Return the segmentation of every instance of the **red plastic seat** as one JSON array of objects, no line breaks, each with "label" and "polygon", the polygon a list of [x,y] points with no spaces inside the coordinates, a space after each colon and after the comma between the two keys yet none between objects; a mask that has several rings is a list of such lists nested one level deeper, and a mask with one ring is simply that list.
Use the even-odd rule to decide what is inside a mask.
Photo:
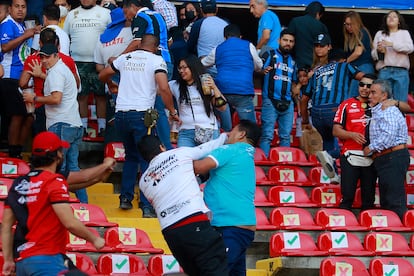
[{"label": "red plastic seat", "polygon": [[[66,245],[66,249],[67,251],[78,252],[113,252],[112,248],[111,248],[106,245],[101,249],[99,251],[94,247],[92,243],[74,235],[69,232],[67,232],[68,236],[68,242]],[[88,228],[95,236],[100,237],[99,233],[96,229],[89,227]]]},{"label": "red plastic seat", "polygon": [[300,232],[280,232],[273,234],[270,240],[270,257],[289,256],[326,256],[328,253],[319,249],[310,235],[306,233]]},{"label": "red plastic seat", "polygon": [[0,201],[0,223],[2,220],[4,209],[4,201]]},{"label": "red plastic seat", "polygon": [[322,250],[327,251],[330,255],[343,256],[373,256],[375,252],[365,250],[361,243],[360,239],[354,234],[350,232],[324,232],[318,236],[317,243],[318,247]]},{"label": "red plastic seat", "polygon": [[267,199],[267,197],[264,192],[262,188],[258,187],[256,187],[255,191],[255,195],[254,202],[255,206],[260,206],[264,207],[269,206],[274,206],[274,204]]},{"label": "red plastic seat", "polygon": [[407,206],[407,208],[412,209],[414,209],[414,187],[406,187]]},{"label": "red plastic seat", "polygon": [[74,212],[75,217],[79,219],[81,221],[87,226],[102,227],[111,227],[118,226],[118,224],[113,222],[108,221],[104,212],[99,206],[91,204],[81,203],[71,203],[71,206]]},{"label": "red plastic seat", "polygon": [[122,142],[109,142],[105,147],[105,157],[110,157],[114,158],[117,162],[124,162],[125,160],[125,150]]},{"label": "red plastic seat", "polygon": [[7,157],[0,157],[0,164],[1,168],[0,173],[0,177],[12,178],[16,178],[19,176],[25,175],[29,173],[30,169],[29,165],[23,160],[15,158]]},{"label": "red plastic seat", "polygon": [[410,94],[412,93],[408,93],[407,103],[408,103],[411,108],[411,112],[413,112],[414,110],[414,99],[413,95]]},{"label": "red plastic seat", "polygon": [[414,210],[408,210],[404,215],[403,222],[405,226],[410,228],[410,229],[414,230]]},{"label": "red plastic seat", "polygon": [[408,129],[409,132],[413,132],[414,130],[414,116],[409,114],[406,114],[405,118],[406,118],[407,125]]},{"label": "red plastic seat", "polygon": [[266,214],[263,210],[259,208],[255,208],[256,218],[256,229],[259,230],[276,230],[277,228],[276,226],[271,224],[268,219]]},{"label": "red plastic seat", "polygon": [[301,149],[293,147],[275,147],[270,149],[269,156],[269,160],[277,164],[278,165],[285,165],[306,166],[313,166],[317,165],[315,163],[308,160],[305,154]]},{"label": "red plastic seat", "polygon": [[90,142],[104,142],[104,137],[98,135],[99,132],[97,120],[89,119],[88,118],[88,122],[87,135],[82,138],[83,141]]},{"label": "red plastic seat", "polygon": [[266,156],[264,152],[261,148],[256,147],[255,150],[254,161],[256,166],[270,166],[275,165],[275,163],[269,160]]},{"label": "red plastic seat", "polygon": [[403,225],[400,219],[396,213],[392,211],[388,210],[380,209],[372,209],[370,210],[365,210],[360,213],[359,217],[359,221],[361,225],[366,226],[371,230],[378,231],[412,231],[412,229]]},{"label": "red plastic seat", "polygon": [[145,275],[149,276],[151,275],[148,271],[146,267],[145,263],[139,256],[132,254],[103,254],[98,257],[97,263],[97,269],[99,274],[112,275]]},{"label": "red plastic seat", "polygon": [[374,251],[376,255],[383,256],[381,255],[390,256],[414,256],[414,251],[410,249],[404,236],[398,233],[394,232],[371,232],[366,235],[364,241],[364,248],[369,251]]},{"label": "red plastic seat", "polygon": [[94,263],[90,257],[88,255],[77,252],[68,252],[70,253],[66,253],[66,254],[72,261],[77,268],[82,271],[88,274],[89,275],[97,274],[97,271]]},{"label": "red plastic seat", "polygon": [[314,185],[322,185],[331,184],[331,180],[324,172],[322,168],[323,167],[313,167],[309,172],[309,177],[308,177],[313,184]]},{"label": "red plastic seat", "polygon": [[338,185],[328,185],[326,186],[322,186],[313,188],[311,192],[311,200],[316,203],[321,207],[338,207],[342,198],[340,186]]},{"label": "red plastic seat", "polygon": [[304,207],[318,207],[317,203],[312,202],[309,197],[305,190],[301,187],[293,186],[274,186],[269,189],[268,195],[269,201],[273,202],[277,206],[283,206]]},{"label": "red plastic seat", "polygon": [[410,131],[408,132],[407,147],[409,149],[414,149],[414,132]]},{"label": "red plastic seat", "polygon": [[414,169],[414,150],[410,149],[409,151],[410,155],[410,163],[409,170],[410,170]]},{"label": "red plastic seat", "polygon": [[148,270],[151,274],[153,276],[160,276],[165,275],[171,273],[176,273],[183,272],[183,270],[180,266],[178,262],[173,255],[165,255],[160,254],[156,255],[152,255],[148,260]]},{"label": "red plastic seat", "polygon": [[[380,258],[376,258],[371,260],[369,265],[369,269],[372,276],[394,275],[405,276],[410,276],[414,275],[414,269],[413,265],[409,260],[401,258],[385,257]],[[394,274],[397,270],[399,274]],[[392,270],[394,273],[391,273]]]},{"label": "red plastic seat", "polygon": [[322,226],[316,225],[310,212],[305,209],[296,207],[278,207],[273,209],[270,215],[270,223],[276,226],[281,229],[288,230],[323,230]]},{"label": "red plastic seat", "polygon": [[[414,169],[410,163],[410,167],[406,174],[406,182],[405,182],[407,186],[413,186],[414,188]],[[411,158],[410,156],[410,160],[411,162]]]},{"label": "red plastic seat", "polygon": [[355,258],[347,257],[330,257],[325,259],[321,262],[320,269],[320,276],[336,276],[340,275],[340,276],[344,275],[363,276],[370,276],[370,274],[366,268],[364,263],[360,260]]},{"label": "red plastic seat", "polygon": [[274,185],[274,182],[269,180],[264,171],[261,167],[257,166],[255,166],[255,173],[256,181],[256,185]]},{"label": "red plastic seat", "polygon": [[308,179],[304,171],[300,167],[280,165],[281,166],[274,166],[270,168],[268,172],[268,176],[269,180],[274,182],[277,185],[284,185],[307,186],[313,186],[312,182]]},{"label": "red plastic seat", "polygon": [[138,229],[134,228],[112,227],[106,230],[104,234],[105,244],[112,248],[116,252],[146,253],[156,254],[160,254],[164,253],[164,250],[159,248],[155,248],[152,244],[148,235],[145,231]]},{"label": "red plastic seat", "polygon": [[323,209],[319,209],[315,214],[315,224],[322,226],[325,230],[336,231],[367,231],[368,227],[360,225],[354,213],[348,210],[336,208],[325,208]]},{"label": "red plastic seat", "polygon": [[0,177],[0,200],[5,200],[7,198],[8,192],[13,183],[13,179],[8,178]]}]

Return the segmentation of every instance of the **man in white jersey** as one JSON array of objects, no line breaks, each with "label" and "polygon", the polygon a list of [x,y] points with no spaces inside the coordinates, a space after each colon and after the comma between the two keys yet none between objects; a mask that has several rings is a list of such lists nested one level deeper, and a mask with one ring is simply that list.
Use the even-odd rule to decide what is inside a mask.
[{"label": "man in white jersey", "polygon": [[137,146],[143,158],[150,163],[148,168],[140,179],[139,187],[154,207],[161,226],[163,235],[169,247],[186,274],[191,275],[228,275],[227,268],[226,252],[223,240],[216,230],[211,227],[207,214],[209,210],[204,203],[203,196],[194,173],[193,161],[206,156],[209,152],[223,144],[227,139],[227,134],[221,134],[220,138],[195,147],[181,147],[167,151],[158,138],[154,136],[145,136]]},{"label": "man in white jersey", "polygon": [[65,19],[64,30],[69,34],[71,42],[70,47],[71,56],[75,61],[78,68],[81,79],[82,89],[78,97],[80,113],[82,120],[82,124],[86,131],[88,120],[88,102],[89,94],[93,93],[95,97],[99,132],[102,134],[106,127],[106,97],[103,83],[98,80],[98,74],[95,67],[94,58],[94,51],[100,35],[111,21],[110,10],[102,7],[96,4],[97,0],[81,0],[79,7],[70,11]]}]

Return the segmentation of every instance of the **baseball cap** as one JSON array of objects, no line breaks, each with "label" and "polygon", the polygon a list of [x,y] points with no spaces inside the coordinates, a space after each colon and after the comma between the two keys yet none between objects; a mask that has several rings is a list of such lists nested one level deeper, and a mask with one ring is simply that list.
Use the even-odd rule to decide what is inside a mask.
[{"label": "baseball cap", "polygon": [[202,10],[205,13],[215,13],[216,11],[216,1],[214,0],[202,0],[201,4]]},{"label": "baseball cap", "polygon": [[318,44],[322,46],[325,46],[331,44],[331,39],[329,35],[330,34],[322,34],[324,33],[317,35],[314,41],[314,44]]},{"label": "baseball cap", "polygon": [[69,143],[65,141],[62,141],[55,133],[48,131],[44,131],[35,136],[33,140],[32,149],[32,155],[41,156],[45,156],[48,152],[52,152],[57,150],[60,148],[69,148]]},{"label": "baseball cap", "polygon": [[39,52],[39,55],[50,56],[53,54],[58,53],[58,50],[56,45],[52,44],[46,44],[42,46]]}]

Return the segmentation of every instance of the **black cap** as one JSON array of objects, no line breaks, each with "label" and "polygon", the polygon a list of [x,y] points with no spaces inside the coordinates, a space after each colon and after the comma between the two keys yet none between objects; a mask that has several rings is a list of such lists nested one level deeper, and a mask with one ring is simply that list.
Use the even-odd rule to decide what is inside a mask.
[{"label": "black cap", "polygon": [[39,52],[39,55],[51,56],[53,54],[58,53],[58,49],[56,45],[52,44],[46,44],[42,47],[41,48]]},{"label": "black cap", "polygon": [[331,44],[331,39],[329,35],[330,34],[320,34],[318,35],[317,35],[314,41],[314,44],[318,44],[322,46],[325,46]]},{"label": "black cap", "polygon": [[215,13],[216,11],[216,1],[214,0],[202,0],[201,4],[202,10],[205,13]]}]

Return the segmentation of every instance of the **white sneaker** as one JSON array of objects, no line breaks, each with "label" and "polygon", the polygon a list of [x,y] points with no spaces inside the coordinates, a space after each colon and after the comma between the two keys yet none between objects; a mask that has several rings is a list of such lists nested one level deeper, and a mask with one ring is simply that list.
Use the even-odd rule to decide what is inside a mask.
[{"label": "white sneaker", "polygon": [[336,176],[338,177],[336,174],[334,167],[334,161],[332,157],[325,151],[318,151],[316,154],[317,159],[320,163],[322,166],[325,173],[328,177],[332,179],[333,178]]},{"label": "white sneaker", "polygon": [[333,178],[330,178],[330,182],[333,184],[340,184],[340,176],[336,174],[335,175]]}]

